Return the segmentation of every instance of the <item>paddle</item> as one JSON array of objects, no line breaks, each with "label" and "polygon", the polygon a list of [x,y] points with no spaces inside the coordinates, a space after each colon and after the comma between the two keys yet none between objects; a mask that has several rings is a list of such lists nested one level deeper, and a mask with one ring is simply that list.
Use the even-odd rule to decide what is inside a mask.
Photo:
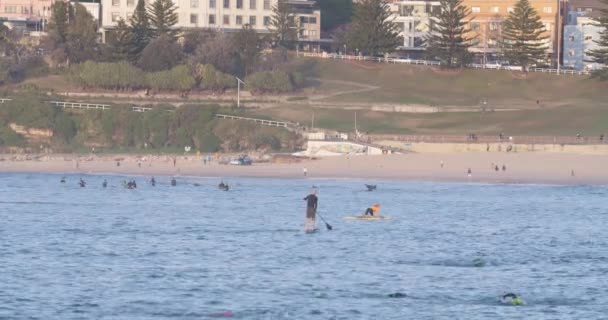
[{"label": "paddle", "polygon": [[321,219],[325,224],[327,229],[330,230],[334,229],[333,228],[330,224],[328,224],[322,216],[318,213],[316,213]]}]

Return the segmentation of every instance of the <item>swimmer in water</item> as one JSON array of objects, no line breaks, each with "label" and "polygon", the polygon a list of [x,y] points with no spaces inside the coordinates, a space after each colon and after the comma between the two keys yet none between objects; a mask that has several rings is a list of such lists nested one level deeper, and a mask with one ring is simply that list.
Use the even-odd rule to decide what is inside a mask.
[{"label": "swimmer in water", "polygon": [[516,306],[523,305],[523,301],[519,295],[512,293],[505,293],[500,299],[501,303],[504,304],[508,305],[512,305]]}]

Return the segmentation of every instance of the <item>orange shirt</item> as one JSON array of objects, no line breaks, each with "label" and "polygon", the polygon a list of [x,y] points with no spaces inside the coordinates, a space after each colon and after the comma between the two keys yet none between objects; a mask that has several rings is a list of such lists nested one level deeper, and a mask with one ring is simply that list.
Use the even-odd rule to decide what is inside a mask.
[{"label": "orange shirt", "polygon": [[371,207],[371,208],[374,213],[379,213],[380,207],[379,205],[375,205]]}]

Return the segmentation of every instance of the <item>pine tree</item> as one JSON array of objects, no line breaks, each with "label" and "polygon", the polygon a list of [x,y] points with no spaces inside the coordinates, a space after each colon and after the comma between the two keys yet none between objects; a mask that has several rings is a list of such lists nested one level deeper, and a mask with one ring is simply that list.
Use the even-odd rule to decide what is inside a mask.
[{"label": "pine tree", "polygon": [[[608,9],[600,9],[601,15],[595,18],[594,19],[595,25],[603,29],[600,33],[600,38],[594,41],[599,47],[599,48],[589,51],[588,55],[592,57],[594,62],[596,62],[605,66],[604,68],[597,70],[593,72],[593,76],[600,78],[602,80],[608,80]],[[601,0],[607,7],[608,5],[608,0]]]},{"label": "pine tree", "polygon": [[239,55],[241,67],[242,65],[241,75],[247,76],[251,72],[254,65],[258,60],[261,50],[260,39],[256,31],[247,23],[239,32],[234,35],[233,39],[235,48]]},{"label": "pine tree", "polygon": [[156,0],[149,6],[149,15],[148,15],[154,38],[158,38],[162,35],[166,35],[174,39],[177,31],[171,28],[178,22],[178,16],[176,12],[177,8],[172,0]]},{"label": "pine tree", "polygon": [[269,31],[273,34],[276,44],[285,47],[297,39],[298,33],[298,26],[290,6],[286,0],[278,0],[276,4],[273,6],[271,19],[268,27]]},{"label": "pine tree", "polygon": [[425,38],[427,50],[427,55],[432,59],[440,59],[442,66],[449,68],[458,67],[462,67],[470,61],[471,55],[468,50],[471,45],[472,38],[466,37],[470,31],[467,27],[471,21],[469,9],[462,5],[463,0],[440,0],[440,11],[434,12],[431,15],[434,22],[432,33]]},{"label": "pine tree", "polygon": [[65,42],[67,37],[68,30],[68,26],[71,14],[70,15],[71,7],[70,2],[58,1],[51,5],[51,17],[48,26],[48,31],[54,33],[59,38],[61,42]]},{"label": "pine tree", "polygon": [[68,25],[66,38],[67,54],[69,61],[74,63],[83,62],[87,60],[95,60],[98,47],[98,42],[97,23],[93,17],[82,4],[76,3],[73,7],[74,14]]},{"label": "pine tree", "polygon": [[113,60],[133,60],[134,58],[132,52],[133,48],[132,44],[133,38],[133,34],[130,28],[124,20],[120,19],[117,24],[117,27],[113,34],[112,38],[108,42],[110,47]]},{"label": "pine tree", "polygon": [[131,48],[129,49],[131,61],[136,61],[143,50],[149,43],[151,39],[151,31],[148,16],[146,12],[145,1],[143,0],[138,0],[138,2],[134,12],[130,20],[131,42]]},{"label": "pine tree", "polygon": [[371,55],[384,54],[392,52],[403,43],[399,33],[398,25],[392,22],[393,17],[387,0],[361,0],[355,4],[353,20],[349,28],[348,34],[346,35],[347,47],[351,49],[358,49],[364,54]]},{"label": "pine tree", "polygon": [[545,29],[540,17],[535,10],[530,4],[528,0],[519,0],[515,5],[514,9],[503,23],[501,46],[504,54],[508,61],[514,64],[521,66],[523,71],[527,72],[530,65],[543,62],[547,57],[547,48],[545,43],[549,36],[544,34]]}]

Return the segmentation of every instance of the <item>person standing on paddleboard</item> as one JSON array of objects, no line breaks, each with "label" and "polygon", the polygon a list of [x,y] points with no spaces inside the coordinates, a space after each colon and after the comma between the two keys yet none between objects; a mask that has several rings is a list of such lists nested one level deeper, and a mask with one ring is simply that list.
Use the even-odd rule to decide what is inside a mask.
[{"label": "person standing on paddleboard", "polygon": [[306,218],[305,228],[304,232],[313,232],[315,228],[315,224],[316,214],[318,203],[317,190],[313,189],[310,194],[303,199],[303,200],[307,201]]}]

